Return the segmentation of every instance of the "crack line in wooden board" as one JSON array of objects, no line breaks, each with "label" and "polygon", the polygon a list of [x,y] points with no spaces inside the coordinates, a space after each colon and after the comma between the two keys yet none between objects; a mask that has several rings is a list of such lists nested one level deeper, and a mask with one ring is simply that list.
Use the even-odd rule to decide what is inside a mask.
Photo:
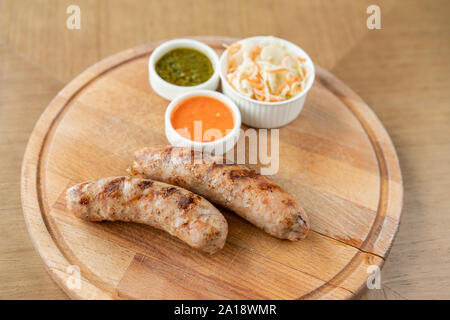
[{"label": "crack line in wooden board", "polygon": [[[152,52],[153,48],[155,44],[151,44],[149,49],[147,44],[145,45],[131,49],[126,52],[121,52],[116,55],[122,54],[127,56],[144,48],[144,52],[127,58],[103,70],[99,73],[95,75],[95,78],[91,76],[89,80],[72,92],[69,99],[60,108],[52,120],[49,125],[49,129],[52,129],[68,104],[80,91],[98,77],[106,73],[110,70],[128,62],[134,59],[139,58]],[[42,191],[40,187],[41,185],[41,163],[49,135],[52,130],[48,130],[45,134],[43,139],[38,157],[36,186],[38,197],[38,202],[45,225],[48,227],[48,223],[44,214],[46,205],[42,203]],[[356,268],[355,263],[356,259],[364,252],[358,247],[358,252],[350,262],[331,280],[326,283],[322,286],[316,289],[309,294],[299,298],[310,297],[308,296],[317,295],[318,292],[323,291],[328,286],[332,286],[331,281],[335,279],[339,280],[338,283],[342,282],[345,279],[339,279],[345,270],[348,273]],[[329,90],[332,92],[345,104],[360,123],[371,141],[377,155],[379,155],[381,148],[372,140],[375,136],[372,131],[370,136],[367,131],[368,125],[363,125],[360,119],[356,114],[334,90]],[[383,222],[385,217],[377,215],[369,233],[370,236],[379,236],[381,223]],[[387,183],[387,179],[381,179],[381,188]],[[362,244],[367,245],[371,239],[367,237]],[[325,86],[329,89],[329,83],[324,79],[320,79],[325,81]],[[86,70],[82,75],[92,68],[92,67]],[[375,145],[377,145],[378,149],[375,149]],[[50,231],[50,236],[54,236]],[[217,45],[212,45],[213,47],[217,47]],[[386,171],[381,173],[387,174]],[[383,207],[384,211],[387,206]],[[381,158],[384,162],[384,157]],[[375,228],[375,223],[378,226]],[[384,192],[379,195],[382,196]],[[74,82],[78,77],[73,80]],[[398,224],[396,230],[398,230]],[[49,104],[51,105],[53,101]]]},{"label": "crack line in wooden board", "polygon": [[339,239],[333,238],[333,237],[320,232],[312,229],[310,229],[310,232],[313,232],[319,235],[333,240],[348,246],[355,248],[364,253],[373,255],[382,259],[385,260],[385,258],[375,253],[368,251],[364,250],[361,248],[357,246]]},{"label": "crack line in wooden board", "polygon": [[[358,112],[355,107],[345,102],[341,94],[332,88],[332,84],[326,78],[317,77],[317,79],[348,107],[364,128],[364,130],[368,136],[377,157],[380,173],[380,197],[376,216],[368,235],[361,245],[361,251],[351,259],[347,266],[352,266],[356,268],[355,264],[359,264],[362,249],[369,244],[369,241],[373,241],[369,245],[373,246],[381,231],[382,225],[386,216],[387,204],[387,199],[385,199],[388,195],[389,188],[388,179],[388,172],[386,160],[375,134],[373,132],[369,125],[365,122],[363,118]],[[299,298],[300,299],[312,298],[321,291],[325,291],[329,292],[331,290],[323,286],[317,288],[313,291]],[[329,281],[338,281],[339,284],[347,277],[346,266]],[[397,233],[398,227],[398,223],[394,235]],[[355,293],[357,293],[363,288],[362,287]],[[384,258],[381,263],[384,264]],[[392,240],[390,244],[392,245]]]}]

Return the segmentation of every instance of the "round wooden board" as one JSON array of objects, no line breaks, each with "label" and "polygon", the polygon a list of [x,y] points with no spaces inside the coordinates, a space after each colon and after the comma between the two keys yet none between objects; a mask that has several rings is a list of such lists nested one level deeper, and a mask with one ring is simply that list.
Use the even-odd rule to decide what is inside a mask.
[{"label": "round wooden board", "polygon": [[[22,174],[22,200],[25,219],[33,242],[52,276],[71,298],[94,299],[108,298],[166,299],[341,299],[354,297],[365,286],[370,265],[382,266],[391,246],[398,227],[401,211],[403,190],[400,170],[395,150],[385,129],[370,108],[349,87],[318,66],[316,81],[308,96],[304,109],[298,118],[279,130],[280,142],[279,172],[272,178],[297,198],[312,219],[312,231],[306,240],[295,242],[284,241],[273,238],[231,213],[224,213],[229,223],[229,233],[226,246],[215,255],[206,255],[192,249],[174,237],[144,225],[121,223],[91,223],[79,220],[66,210],[64,192],[68,186],[86,180],[124,174],[136,149],[147,145],[166,144],[163,116],[168,102],[153,93],[148,81],[147,64],[149,55],[159,43],[151,43],[119,53],[101,61],[84,72],[67,85],[53,100],[40,118],[30,138],[24,158]],[[233,42],[231,38],[199,37],[221,54],[224,43]],[[77,269],[82,279],[77,282]]]}]

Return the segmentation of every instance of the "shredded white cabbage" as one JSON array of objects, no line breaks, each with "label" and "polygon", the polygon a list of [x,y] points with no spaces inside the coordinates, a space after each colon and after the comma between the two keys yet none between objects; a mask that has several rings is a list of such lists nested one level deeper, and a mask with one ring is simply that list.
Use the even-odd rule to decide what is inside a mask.
[{"label": "shredded white cabbage", "polygon": [[293,97],[302,91],[305,87],[309,74],[305,62],[307,61],[302,57],[297,57],[290,53],[282,42],[272,37],[266,37],[261,40],[248,39],[238,43],[234,43],[227,48],[228,60],[228,65],[227,80],[231,86],[246,97],[262,101],[273,102],[282,101]]}]

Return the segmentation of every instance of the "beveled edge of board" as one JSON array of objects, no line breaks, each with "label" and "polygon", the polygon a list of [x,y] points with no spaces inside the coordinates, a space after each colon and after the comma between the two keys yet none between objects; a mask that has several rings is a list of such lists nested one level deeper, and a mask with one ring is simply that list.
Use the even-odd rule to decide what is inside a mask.
[{"label": "beveled edge of board", "polygon": [[[67,269],[61,270],[61,267],[67,268],[71,265],[54,241],[42,212],[44,208],[40,194],[40,161],[44,151],[50,130],[69,101],[87,85],[97,77],[122,64],[149,53],[163,41],[159,41],[143,45],[117,53],[100,61],[87,69],[66,85],[49,104],[37,122],[32,132],[26,148],[22,165],[21,184],[21,194],[22,204],[26,225],[34,246],[43,260],[47,270],[52,277],[71,298],[80,299],[111,299],[115,296],[92,285],[88,279],[81,278],[83,290],[76,291],[69,288],[67,281],[70,280],[71,273]],[[376,217],[369,233],[358,252],[343,269],[323,285],[298,299],[312,299],[324,297],[351,274],[364,258],[364,254],[369,253],[379,239],[381,234],[388,238],[388,244],[382,255],[378,255],[380,259],[379,267],[381,268],[389,252],[398,229],[403,201],[403,188],[400,168],[398,158],[391,139],[378,118],[368,105],[353,91],[333,75],[316,65],[317,81],[329,90],[346,105],[359,122],[366,133],[375,152],[380,172],[380,198]],[[217,46],[235,41],[235,38],[219,37],[190,37]],[[389,197],[392,183],[388,177],[397,176],[398,183],[397,198]],[[388,217],[396,224],[394,230],[383,231],[383,224]],[[341,298],[352,298],[361,293],[365,283],[364,281],[355,293]]]}]

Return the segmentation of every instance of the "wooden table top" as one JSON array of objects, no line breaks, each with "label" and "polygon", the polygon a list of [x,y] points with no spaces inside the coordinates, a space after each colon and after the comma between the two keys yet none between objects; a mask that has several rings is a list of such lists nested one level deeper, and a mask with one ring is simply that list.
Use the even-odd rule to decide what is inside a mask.
[{"label": "wooden table top", "polygon": [[[46,106],[61,88],[76,75],[102,58],[131,47],[152,41],[194,35],[220,35],[234,37],[271,34],[288,39],[302,46],[315,62],[341,78],[371,106],[390,134],[399,156],[405,190],[403,214],[399,232],[381,274],[382,290],[368,290],[361,295],[362,299],[427,299],[450,298],[450,166],[450,25],[448,21],[450,2],[417,0],[393,1],[375,1],[381,7],[381,30],[368,30],[366,7],[375,2],[366,0],[318,1],[287,0],[283,1],[208,1],[204,0],[128,1],[5,1],[0,1],[0,216],[0,299],[67,299],[66,295],[51,279],[34,249],[25,228],[20,199],[20,172],[23,153],[32,128]],[[81,8],[81,30],[71,30],[66,27],[67,7],[74,2]]]}]

